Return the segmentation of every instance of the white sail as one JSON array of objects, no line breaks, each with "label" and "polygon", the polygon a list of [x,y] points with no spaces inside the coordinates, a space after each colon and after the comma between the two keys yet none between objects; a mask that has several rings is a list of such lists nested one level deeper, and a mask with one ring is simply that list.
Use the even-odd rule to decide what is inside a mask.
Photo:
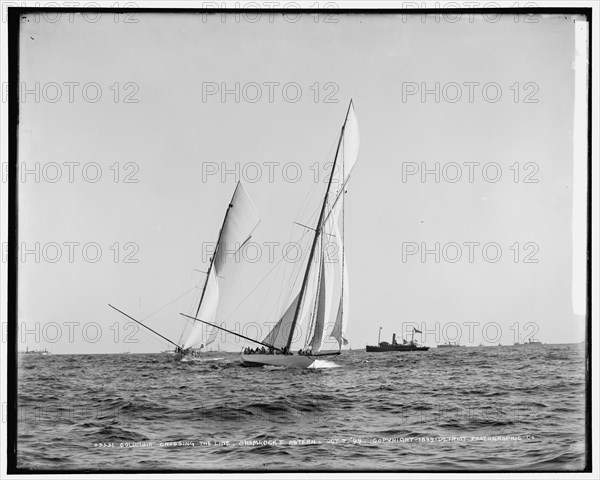
[{"label": "white sail", "polygon": [[339,252],[339,261],[341,288],[334,326],[329,336],[337,340],[340,348],[348,343],[346,336],[346,328],[349,317],[349,293],[348,272],[343,243],[338,220],[340,212],[343,208],[344,194],[344,189],[358,157],[360,139],[358,123],[352,102],[349,109],[341,145],[341,156],[338,161],[336,188],[332,200],[332,209],[327,218],[327,224],[334,233],[334,237],[337,247],[336,251]]},{"label": "white sail", "polygon": [[[250,238],[260,219],[253,203],[240,182],[238,182],[227,211],[213,258],[206,284],[205,292],[196,312],[196,317],[206,322],[215,323],[219,309],[227,299],[229,293],[235,283],[235,279],[242,264],[240,255],[236,254],[239,250]],[[219,330],[213,327],[209,327],[200,322],[194,322],[182,346],[185,349],[197,347],[203,344],[206,346],[215,341]]]},{"label": "white sail", "polygon": [[[345,329],[348,316],[348,278],[343,246],[343,241],[338,224],[340,215],[343,211],[344,196],[346,185],[358,156],[359,140],[358,122],[351,101],[344,124],[343,133],[339,139],[336,162],[336,168],[332,171],[319,218],[300,292],[295,298],[275,327],[265,338],[265,343],[281,345],[287,345],[290,337],[289,330],[293,323],[296,331],[291,335],[304,338],[304,347],[313,354],[317,354],[322,348],[326,329],[331,321],[334,326],[329,336],[337,339],[340,346],[347,343],[345,336]],[[279,365],[308,367],[312,362],[313,355],[302,355],[242,355],[242,361],[249,365]],[[328,242],[335,237],[337,261],[325,258],[330,251],[324,243],[325,238]],[[301,325],[307,320],[308,330],[301,332]]]},{"label": "white sail", "polygon": [[288,307],[278,322],[266,337],[264,338],[263,343],[265,343],[281,349],[286,346],[289,336],[291,327],[298,303],[299,293]]},{"label": "white sail", "polygon": [[215,251],[214,265],[218,277],[222,277],[225,268],[233,264],[238,265],[241,263],[241,256],[236,254],[241,247],[249,240],[253,232],[259,223],[260,219],[253,203],[240,182],[238,182],[234,194],[230,203],[226,219],[223,225],[219,241]]},{"label": "white sail", "polygon": [[[204,321],[213,323],[215,321],[219,299],[219,287],[214,268],[210,270],[203,299],[199,306],[199,309],[196,317]],[[203,344],[206,346],[216,338],[216,332],[213,336],[212,341],[209,336],[204,343],[203,341],[204,336],[203,333],[206,329],[206,325],[200,322],[194,322],[182,346],[185,349],[198,347]]]},{"label": "white sail", "polygon": [[335,324],[330,335],[328,336],[335,338],[338,342],[340,348],[341,350],[342,345],[347,345],[348,341],[346,338],[346,328],[349,317],[349,295],[348,272],[347,266],[344,258],[343,265],[343,277],[342,292],[338,306]]},{"label": "white sail", "polygon": [[319,287],[318,292],[317,305],[312,336],[309,344],[309,348],[314,354],[318,351],[321,345],[324,331],[325,315],[325,309],[327,297],[326,292],[327,291],[325,274],[324,261],[321,257]]},{"label": "white sail", "polygon": [[214,327],[207,326],[206,335],[206,340],[204,343],[205,347],[209,345],[215,341],[220,330],[218,328]]},{"label": "white sail", "polygon": [[332,204],[340,197],[343,192],[343,188],[348,180],[358,157],[359,145],[360,141],[358,123],[352,102],[349,108],[348,115],[343,134],[335,170],[333,174],[331,194]]},{"label": "white sail", "polygon": [[296,326],[296,330],[300,329],[300,334],[295,334],[295,338],[300,338],[303,345],[305,343],[304,339],[308,337],[311,322],[318,293],[319,288],[320,266],[321,256],[322,248],[321,243],[318,239],[315,248],[315,254],[313,260],[309,266],[308,278],[303,299],[298,317],[298,322]]},{"label": "white sail", "polygon": [[[292,351],[297,348],[301,348],[307,335],[306,330],[309,328],[310,320],[316,299],[317,292],[319,284],[319,265],[315,265],[313,261],[309,268],[308,278],[302,303],[296,324],[294,328],[293,340],[290,347]],[[286,346],[289,338],[292,325],[298,306],[300,295],[300,291],[285,311],[281,318],[265,338],[264,337],[263,343],[269,344],[281,349]],[[317,244],[315,258],[320,258],[321,247]],[[302,345],[298,345],[299,341]]]},{"label": "white sail", "polygon": [[[336,251],[339,253],[336,264],[340,271],[341,289],[334,326],[329,336],[335,338],[338,342],[340,348],[348,343],[346,337],[346,326],[348,322],[349,314],[349,292],[348,271],[343,243],[338,223],[338,221],[332,221],[333,225],[334,237],[336,245]],[[334,210],[341,209],[339,203]],[[337,212],[335,210],[332,218],[336,217]]]},{"label": "white sail", "polygon": [[312,339],[310,343],[310,349],[313,353],[317,353],[321,349],[325,335],[325,326],[332,320],[331,316],[333,308],[334,296],[334,263],[325,259],[323,255],[321,269],[322,267],[321,281],[319,291],[318,305]]},{"label": "white sail", "polygon": [[344,176],[346,180],[350,175],[358,156],[359,146],[360,140],[358,123],[353,104],[351,102],[344,132],[342,147],[344,169]]},{"label": "white sail", "polygon": [[[334,321],[332,314],[336,314],[334,328],[336,329],[338,311],[343,312],[344,308],[340,309],[339,305],[345,304],[342,295],[343,289],[340,285],[339,291],[334,292],[333,284],[335,269],[333,264],[326,262],[323,271],[323,280],[319,282],[320,271],[314,261],[310,268],[308,282],[301,306],[301,314],[299,318],[303,321],[308,319],[307,326],[310,327],[314,308],[317,302],[317,312],[312,327],[312,332],[307,332],[306,339],[309,346],[314,353],[318,352],[322,345],[324,334],[324,325]],[[349,109],[340,145],[336,167],[332,175],[331,188],[328,198],[329,208],[326,212],[324,223],[325,232],[335,232],[334,236],[338,247],[336,251],[343,257],[343,242],[337,223],[343,207],[343,195],[345,187],[358,156],[359,142],[359,127],[352,102]],[[320,238],[315,240],[317,248],[314,259],[321,262],[325,253]],[[337,329],[345,331],[348,315],[340,315],[340,324]],[[339,276],[340,284],[344,281],[342,278],[344,273],[340,271]],[[341,270],[341,260],[337,268]],[[326,233],[327,238],[332,238]],[[318,288],[321,283],[323,288]],[[319,306],[322,305],[322,311]]]}]

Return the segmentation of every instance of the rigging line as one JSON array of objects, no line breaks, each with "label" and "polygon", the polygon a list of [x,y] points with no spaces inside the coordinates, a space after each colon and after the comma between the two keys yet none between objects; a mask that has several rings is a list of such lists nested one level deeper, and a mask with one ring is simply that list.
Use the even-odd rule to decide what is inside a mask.
[{"label": "rigging line", "polygon": [[[267,294],[265,294],[262,301],[257,310],[257,312],[253,319],[257,321],[259,317],[263,316],[262,312],[264,307],[267,302],[268,298],[268,293],[273,290],[274,286],[272,284],[267,290]],[[269,316],[269,313],[264,316]]]},{"label": "rigging line", "polygon": [[[282,298],[284,294],[284,287],[283,289],[284,280],[287,276],[286,273],[290,262],[286,262],[282,274],[282,280],[281,280],[277,302],[273,304],[273,308],[274,316],[279,317],[279,312],[281,312]],[[296,277],[292,282],[289,288],[290,292],[286,294],[286,299],[289,299],[292,295],[295,282],[301,270],[297,270]],[[261,281],[261,283],[272,273],[285,257],[282,257],[273,267]],[[257,313],[254,318],[256,320],[261,315],[261,310],[267,301],[266,294],[262,303],[258,309]],[[300,236],[296,243],[300,243],[308,233],[305,229]],[[293,236],[294,226],[293,223],[290,228],[290,241]],[[272,290],[275,286],[271,286],[268,290]],[[284,307],[287,308],[287,301]],[[269,312],[267,316],[272,315]],[[278,317],[276,321],[280,321]],[[247,299],[245,298],[242,303]],[[255,289],[258,288],[258,284]],[[299,262],[301,265],[302,261]]]},{"label": "rigging line", "polygon": [[[286,276],[282,279],[280,293],[278,300],[278,311],[282,310],[281,309],[281,298],[285,289],[286,293],[286,298],[291,300],[293,297],[293,291],[299,277],[303,270],[302,268],[298,268],[295,272],[292,271],[287,281],[287,285],[285,285],[285,280]],[[306,257],[308,253],[308,248],[304,249],[301,245],[301,250],[304,252],[301,257],[299,262],[295,262],[299,265],[302,266]],[[302,234],[297,243],[299,243],[310,233],[306,229]],[[294,227],[292,224],[292,233]]]},{"label": "rigging line", "polygon": [[[184,324],[179,337],[178,342],[180,345],[182,342],[183,338],[187,331],[189,325],[189,321],[186,321]],[[192,307],[195,303],[195,300],[198,292],[196,289],[196,291],[191,297],[190,302],[188,302],[188,307],[184,310],[187,311],[191,311]]]},{"label": "rigging line", "polygon": [[296,214],[294,220],[302,219],[306,215],[308,215],[310,204],[313,200],[321,195],[316,195],[317,191],[317,187],[318,183],[314,182],[311,182],[312,184],[303,200],[301,205]]},{"label": "rigging line", "polygon": [[[282,301],[282,297],[284,294],[284,288],[287,288],[285,295],[287,300],[291,298],[293,294],[293,288],[297,279],[298,273],[300,270],[299,268],[296,275],[292,282],[294,275],[293,268],[294,270],[294,265],[289,266],[292,271],[289,275],[289,278],[286,274],[288,270],[288,265],[286,262],[283,273],[280,291],[278,297],[277,304],[278,312],[281,307]],[[310,233],[303,229],[301,236],[295,243],[300,246],[302,252],[302,248],[301,242],[308,233]],[[289,243],[291,243],[293,237],[294,231],[294,223],[291,223],[290,230]],[[289,284],[284,287],[284,282],[287,277]],[[304,260],[302,255],[300,263],[301,265]]]},{"label": "rigging line", "polygon": [[313,228],[298,222],[294,222],[295,224],[303,227],[310,230],[315,231],[317,230]]},{"label": "rigging line", "polygon": [[[143,329],[139,329],[135,332],[132,332],[132,335],[135,334],[137,335],[139,333],[143,338],[145,345],[150,343],[154,346],[159,347],[164,350],[165,346],[171,347],[171,345],[162,339],[151,333],[142,328]],[[124,344],[128,344],[128,342],[123,342]],[[130,324],[133,325],[133,323]],[[137,329],[137,324],[136,327]]]},{"label": "rigging line", "polygon": [[[312,215],[309,219],[307,223],[311,224],[315,222],[319,214],[321,202],[320,201],[323,196],[322,188],[317,188],[321,185],[326,186],[328,182],[326,180],[330,175],[325,169],[328,164],[333,169],[335,161],[329,163],[328,161],[336,149],[336,145],[338,142],[338,136],[332,138],[331,143],[326,155],[315,165],[317,165],[316,178],[313,178],[312,185],[308,192],[306,201],[302,204],[302,210],[310,197],[315,196],[318,200]],[[295,220],[299,220],[299,215],[297,215]],[[322,173],[323,178],[321,178],[321,169]]]},{"label": "rigging line", "polygon": [[[289,291],[287,295],[288,298],[292,296],[294,287],[300,275],[304,272],[304,268],[298,268],[293,275],[293,281],[291,276],[290,278]],[[295,263],[301,267],[304,265],[305,259],[307,257],[310,250],[310,243],[309,241],[304,245],[299,245],[303,253],[300,261]],[[312,215],[308,219],[308,223],[311,224],[315,223],[319,214],[319,205],[314,207]],[[305,238],[311,238],[312,234],[316,233],[314,230],[310,231],[304,229],[300,238],[297,242],[299,244]],[[292,224],[292,229],[290,233],[290,237],[293,232],[294,226]],[[293,269],[295,265],[291,267]]]},{"label": "rigging line", "polygon": [[[190,289],[170,302],[166,304],[154,312],[147,316],[141,319],[142,322],[146,321],[149,318],[157,314],[157,313],[171,305],[190,293],[193,290],[197,287],[195,286]],[[179,342],[181,342],[181,338],[180,337]],[[181,336],[182,338],[183,336],[183,332]]]},{"label": "rigging line", "polygon": [[[317,221],[319,216],[320,210],[320,203],[319,203],[313,207],[312,212],[309,217],[305,220],[305,223],[311,224],[315,224]],[[297,222],[300,218],[296,218],[295,221]],[[320,195],[319,195],[315,197],[320,199]],[[308,215],[308,213],[305,214]]]},{"label": "rigging line", "polygon": [[[263,310],[269,299],[269,292],[270,292],[276,289],[276,285],[277,279],[274,279],[264,296],[262,302],[258,308],[253,320],[258,321],[259,317],[274,318],[275,320],[275,325],[272,331],[277,335],[280,328],[279,322],[281,318],[280,312],[283,314],[288,305],[284,305],[284,311],[282,312],[282,298],[286,289],[284,287],[289,262],[286,262],[281,273],[281,280],[279,281],[279,285],[276,302],[269,302],[271,308],[263,314]],[[293,232],[294,226],[292,223],[289,237],[291,240]],[[286,294],[286,301],[290,295]],[[305,232],[304,231],[302,235],[303,237]]]},{"label": "rigging line", "polygon": [[[298,268],[295,274],[295,276],[291,274],[286,283],[285,280],[285,275],[281,282],[279,295],[278,299],[277,304],[273,306],[273,312],[275,312],[274,316],[277,320],[277,324],[273,327],[277,329],[276,336],[278,336],[279,331],[284,325],[278,325],[279,321],[289,306],[286,301],[285,305],[281,301],[282,297],[284,294],[284,289],[286,292],[289,288],[289,293],[286,294],[286,299],[293,301],[293,288],[296,283],[299,276],[302,270]],[[304,232],[299,240],[301,240],[308,232]],[[304,258],[306,255],[305,253],[300,263],[303,263]],[[287,285],[283,284],[287,283]],[[293,224],[292,229],[293,231]]]},{"label": "rigging line", "polygon": [[[311,268],[314,266],[309,264],[310,260],[309,261],[310,253],[309,255],[310,249],[310,242],[307,242],[304,248],[305,252],[301,262],[298,263],[301,268],[296,269],[295,275],[291,284],[290,285],[290,290],[293,290],[294,286],[298,283],[298,279],[302,277],[306,269]],[[307,237],[311,237],[310,232],[306,231]],[[306,266],[302,268],[305,264]]]},{"label": "rigging line", "polygon": [[[341,322],[338,333],[339,337],[338,345],[340,353],[345,339],[344,324],[344,316],[345,272],[345,202],[346,197],[345,192],[346,184],[349,178],[344,181],[340,192],[341,198],[341,231],[338,230],[341,238],[339,240],[341,244],[341,268],[340,273],[341,277],[340,300],[340,310]],[[345,157],[342,155],[342,179],[345,179]],[[338,198],[335,199],[334,205],[338,202]],[[332,333],[336,327],[335,323],[334,326],[331,333]],[[332,210],[336,207],[333,205]]]},{"label": "rigging line", "polygon": [[[284,286],[286,269],[288,262],[286,262],[283,273],[283,277],[280,284],[279,292],[277,302],[272,304],[272,308],[270,312],[265,315],[269,318],[272,316],[276,318],[276,322],[279,322],[281,314],[283,314],[288,307],[287,302],[282,303],[282,297],[284,294]],[[257,313],[253,319],[257,321],[259,317],[262,316],[261,312],[268,299],[266,294],[262,303],[258,309]],[[289,300],[293,293],[293,288],[300,270],[296,274],[296,278],[294,278],[289,287],[290,292],[286,294],[286,300]],[[298,240],[298,243],[306,236],[308,232],[304,231]],[[275,289],[275,285],[272,285],[269,290]],[[290,238],[292,237],[291,233],[293,232],[293,224],[290,234]],[[289,282],[292,279],[288,279]],[[282,309],[282,304],[283,306],[283,312]]]},{"label": "rigging line", "polygon": [[245,339],[268,347],[281,352],[283,350],[279,348],[272,345],[240,334],[227,329],[215,324],[181,313],[180,315],[187,317],[193,320],[201,322],[237,336]]},{"label": "rigging line", "polygon": [[170,302],[159,308],[159,309],[145,317],[140,320],[144,321],[161,311],[186,295],[191,291],[196,288],[198,288],[195,286],[185,292]]},{"label": "rigging line", "polygon": [[[193,308],[199,301],[200,291],[197,284],[194,287],[196,290],[195,294],[193,295],[186,311],[193,312]],[[181,344],[184,337],[188,332],[190,325],[190,321],[186,320],[179,339],[179,344]]]},{"label": "rigging line", "polygon": [[[320,184],[320,171],[321,170],[317,170],[317,181],[314,181],[314,174],[311,182],[312,186],[308,190],[297,212],[295,219],[298,219],[309,199],[314,193],[316,189],[316,186]],[[330,158],[333,151],[337,142],[337,137],[331,140],[332,141],[326,155],[317,164],[319,169],[320,169],[323,164]]]},{"label": "rigging line", "polygon": [[[196,291],[194,295],[192,295],[186,311],[193,313],[193,308],[199,301],[199,294],[198,285],[196,282],[193,288],[196,288]],[[186,320],[185,324],[184,324],[178,341],[180,345],[183,339],[187,332],[190,322]],[[192,282],[194,277],[194,273],[192,272],[196,269],[191,269],[188,283]],[[205,254],[203,252],[198,255],[201,257]],[[199,260],[195,260],[194,265],[196,265]],[[208,275],[208,272],[205,274]]]},{"label": "rigging line", "polygon": [[[318,311],[318,306],[320,295],[320,290],[322,281],[324,281],[323,277],[324,273],[323,254],[324,256],[323,245],[323,235],[321,234],[320,242],[319,249],[320,247],[319,256],[319,266],[317,286],[314,302],[312,309],[311,316],[311,322],[305,342],[305,348],[310,343],[312,351],[312,345],[314,338],[314,334],[313,327],[317,328],[316,327],[316,323]],[[313,337],[308,343],[308,339],[311,335],[311,331]]]},{"label": "rigging line", "polygon": [[143,323],[135,319],[129,315],[118,309],[110,304],[109,305],[109,306],[118,312],[130,319],[146,328],[170,343],[176,346],[176,347],[180,347],[177,344],[161,334],[152,329]]},{"label": "rigging line", "polygon": [[[312,224],[312,223],[316,222],[319,212],[319,205],[314,207],[312,215],[308,218],[308,223]],[[299,277],[303,271],[302,269],[298,269],[295,274],[294,282],[289,286],[290,290],[288,297],[292,295],[293,288]],[[310,243],[306,243],[308,245],[300,247],[305,251],[299,264],[301,267],[307,255],[310,250]],[[316,232],[315,230],[309,231],[304,230],[300,238],[297,243],[299,243],[306,237]],[[292,224],[292,233],[294,227]]]},{"label": "rigging line", "polygon": [[259,282],[240,302],[236,307],[230,314],[223,322],[225,322],[230,319],[233,315],[242,305],[250,296],[266,279],[273,271],[284,259],[283,255]]},{"label": "rigging line", "polygon": [[[239,303],[231,312],[221,323],[225,323],[233,317],[233,316],[246,301],[274,271],[285,258],[283,255],[264,276],[255,286]],[[298,241],[299,242],[309,233],[305,230],[300,237]],[[300,275],[301,271],[299,270],[296,275],[294,282],[297,281],[298,276]],[[290,231],[290,239],[293,232],[293,224]],[[292,287],[293,290],[293,284]]]}]

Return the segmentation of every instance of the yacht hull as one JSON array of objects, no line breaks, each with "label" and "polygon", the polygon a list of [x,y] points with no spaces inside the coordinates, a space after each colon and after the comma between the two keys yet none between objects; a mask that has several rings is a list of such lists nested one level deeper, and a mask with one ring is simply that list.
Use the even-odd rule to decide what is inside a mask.
[{"label": "yacht hull", "polygon": [[384,352],[407,351],[428,351],[430,347],[411,345],[398,345],[376,346],[372,346],[366,345],[366,352]]},{"label": "yacht hull", "polygon": [[316,356],[292,355],[255,354],[248,355],[242,354],[241,357],[242,364],[245,366],[254,366],[258,367],[263,366],[276,366],[292,368],[307,368],[315,362]]}]

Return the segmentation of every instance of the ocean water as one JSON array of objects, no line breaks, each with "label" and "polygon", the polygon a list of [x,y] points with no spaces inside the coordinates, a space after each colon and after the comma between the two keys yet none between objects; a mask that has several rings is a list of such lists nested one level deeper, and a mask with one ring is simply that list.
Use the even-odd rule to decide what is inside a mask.
[{"label": "ocean water", "polygon": [[196,361],[175,363],[168,354],[19,356],[17,467],[30,470],[129,471],[226,471],[233,470],[256,471],[352,470],[391,471],[578,471],[585,467],[585,374],[583,345],[545,345],[539,346],[432,349],[427,352],[368,353],[355,350],[320,362],[315,369],[242,368],[237,354],[215,353]]}]

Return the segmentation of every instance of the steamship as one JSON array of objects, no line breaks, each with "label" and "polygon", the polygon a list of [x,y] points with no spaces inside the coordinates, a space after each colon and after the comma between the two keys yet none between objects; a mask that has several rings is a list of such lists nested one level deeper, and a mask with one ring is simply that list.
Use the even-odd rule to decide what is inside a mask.
[{"label": "steamship", "polygon": [[[421,332],[413,328],[412,337],[410,341],[403,339],[402,343],[398,343],[396,340],[396,333],[393,334],[391,343],[384,341],[382,342],[378,341],[378,346],[374,346],[366,345],[366,352],[380,352],[403,351],[428,351],[430,347],[418,345],[414,339],[414,335],[415,331],[421,334]],[[381,333],[381,327],[380,330]]]}]

